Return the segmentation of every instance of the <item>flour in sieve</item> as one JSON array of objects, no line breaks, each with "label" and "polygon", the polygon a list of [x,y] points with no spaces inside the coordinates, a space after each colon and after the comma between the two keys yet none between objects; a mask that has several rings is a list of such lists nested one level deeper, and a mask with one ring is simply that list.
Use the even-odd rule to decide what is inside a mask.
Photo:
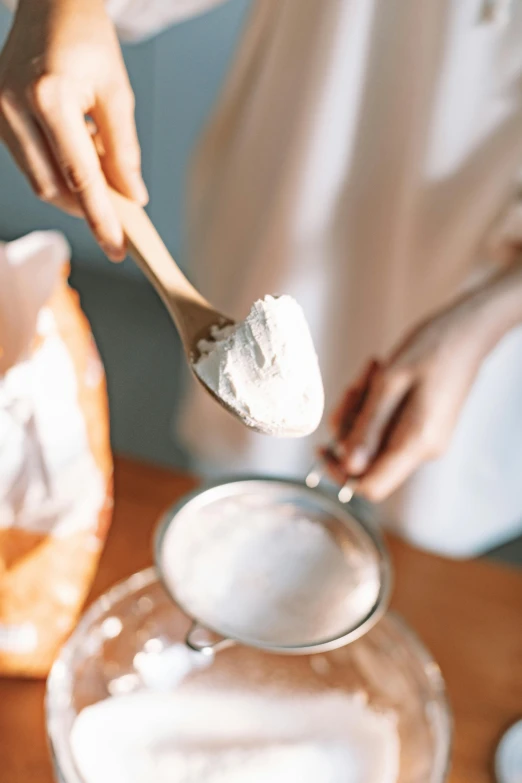
[{"label": "flour in sieve", "polygon": [[221,633],[262,645],[282,646],[312,644],[342,635],[366,615],[374,604],[379,590],[378,566],[368,568],[362,580],[360,572],[350,567],[347,557],[328,529],[319,522],[296,514],[295,509],[276,508],[261,497],[255,503],[251,497],[245,505],[238,500],[201,510],[196,517],[185,520],[182,514],[163,543],[162,570],[176,597],[192,616]]}]

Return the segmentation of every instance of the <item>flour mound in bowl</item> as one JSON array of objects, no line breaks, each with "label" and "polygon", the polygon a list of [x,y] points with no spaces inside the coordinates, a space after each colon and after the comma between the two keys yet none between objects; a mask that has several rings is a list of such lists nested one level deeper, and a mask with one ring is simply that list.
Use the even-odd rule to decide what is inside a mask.
[{"label": "flour mound in bowl", "polygon": [[283,437],[300,437],[308,435],[316,430],[322,418],[324,407],[324,392],[319,364],[308,325],[301,307],[292,297],[286,295],[279,297],[268,296],[255,302],[246,320],[232,326],[213,327],[209,339],[201,340],[198,345],[199,355],[193,366],[196,373],[206,386],[249,426],[267,434]]},{"label": "flour mound in bowl", "polygon": [[362,695],[333,691],[276,698],[257,693],[236,693],[200,690],[195,687],[186,692],[158,693],[143,691],[124,696],[113,697],[82,710],[72,726],[71,745],[74,759],[85,783],[396,783],[399,774],[400,744],[395,714],[374,712]]}]

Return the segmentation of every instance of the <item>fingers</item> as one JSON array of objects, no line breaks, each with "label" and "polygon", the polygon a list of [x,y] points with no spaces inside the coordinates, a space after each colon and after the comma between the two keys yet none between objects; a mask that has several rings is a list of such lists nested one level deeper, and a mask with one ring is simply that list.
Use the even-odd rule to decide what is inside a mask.
[{"label": "fingers", "polygon": [[337,443],[345,440],[351,428],[356,417],[359,413],[366,397],[370,385],[373,378],[381,365],[377,360],[371,360],[365,367],[358,379],[350,386],[340,404],[336,409],[332,417],[332,425]]},{"label": "fingers", "polygon": [[363,475],[377,455],[384,441],[395,414],[410,389],[411,380],[407,374],[390,371],[382,368],[372,374],[365,400],[352,428],[341,445],[342,463],[348,476],[358,476]]},{"label": "fingers", "polygon": [[324,466],[332,479],[338,484],[343,485],[346,480],[346,473],[344,469],[341,465],[337,457],[327,448],[323,448],[319,450],[319,456]]},{"label": "fingers", "polygon": [[31,116],[16,104],[15,100],[8,94],[1,97],[1,135],[18,166],[27,177],[34,192],[40,199],[58,206],[73,214],[82,214],[78,205],[69,192],[61,176],[54,163],[50,149],[39,128]]},{"label": "fingers", "polygon": [[376,360],[371,360],[366,366],[360,376],[347,391],[341,403],[333,413],[331,422],[334,432],[335,446],[319,450],[320,457],[332,478],[343,485],[346,479],[346,472],[341,463],[342,455],[339,451],[363,405],[373,378],[380,367],[380,363]]},{"label": "fingers", "polygon": [[374,502],[380,502],[394,492],[425,461],[439,456],[445,447],[442,431],[438,433],[428,425],[430,419],[420,391],[414,390],[405,400],[394,423],[385,447],[362,478],[358,481],[357,492]]},{"label": "fingers", "polygon": [[84,114],[74,95],[56,79],[42,79],[34,88],[32,94],[32,106],[41,128],[50,146],[59,170],[71,192],[76,195],[87,221],[97,240],[109,257],[115,260],[122,260],[125,255],[125,242],[122,228],[109,197],[106,181],[101,168],[99,159],[84,120]]},{"label": "fingers", "polygon": [[143,206],[148,202],[148,193],[141,174],[141,156],[134,115],[134,98],[129,85],[128,90],[120,89],[103,102],[99,102],[92,113],[95,122],[102,142],[104,151],[101,158],[103,170],[108,181],[119,192]]}]

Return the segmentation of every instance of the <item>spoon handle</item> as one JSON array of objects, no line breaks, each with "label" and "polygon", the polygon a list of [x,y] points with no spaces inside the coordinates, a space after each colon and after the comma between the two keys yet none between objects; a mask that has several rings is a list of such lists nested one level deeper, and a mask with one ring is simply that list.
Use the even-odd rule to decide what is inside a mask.
[{"label": "spoon handle", "polygon": [[125,234],[130,253],[137,265],[144,273],[159,294],[174,320],[183,341],[191,345],[194,336],[190,327],[191,321],[200,322],[202,313],[212,309],[209,304],[187,279],[175,262],[145,211],[137,204],[111,189],[111,197]]}]

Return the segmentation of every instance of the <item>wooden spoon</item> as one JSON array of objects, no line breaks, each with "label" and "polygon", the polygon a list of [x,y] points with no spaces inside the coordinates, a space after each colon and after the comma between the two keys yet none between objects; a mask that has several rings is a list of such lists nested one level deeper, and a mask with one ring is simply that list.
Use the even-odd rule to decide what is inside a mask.
[{"label": "wooden spoon", "polygon": [[130,255],[152,284],[164,303],[172,318],[180,336],[186,356],[192,369],[194,360],[198,358],[197,344],[201,339],[209,337],[210,329],[213,325],[223,326],[233,324],[233,320],[216,310],[189,282],[176,263],[166,247],[144,209],[137,204],[111,189],[111,197],[126,236]]},{"label": "wooden spoon", "polygon": [[272,424],[258,420],[254,420],[233,407],[215,393],[196,372],[194,365],[199,356],[198,342],[203,339],[212,339],[210,332],[212,326],[222,327],[235,324],[233,320],[213,307],[189,282],[177,265],[167,249],[143,208],[109,187],[111,197],[126,237],[130,254],[155,288],[170,314],[179,333],[185,354],[194,377],[219,404],[252,430],[266,434],[273,434]]},{"label": "wooden spoon", "polygon": [[194,377],[219,404],[253,430],[262,431],[244,418],[205,384],[195,371],[194,363],[199,357],[198,343],[202,339],[210,339],[210,328],[215,325],[220,327],[235,324],[232,319],[215,309],[189,282],[176,263],[166,247],[144,209],[137,204],[110,188],[110,194],[127,240],[130,255],[152,284],[161,298],[171,316],[180,336],[185,354]]}]

